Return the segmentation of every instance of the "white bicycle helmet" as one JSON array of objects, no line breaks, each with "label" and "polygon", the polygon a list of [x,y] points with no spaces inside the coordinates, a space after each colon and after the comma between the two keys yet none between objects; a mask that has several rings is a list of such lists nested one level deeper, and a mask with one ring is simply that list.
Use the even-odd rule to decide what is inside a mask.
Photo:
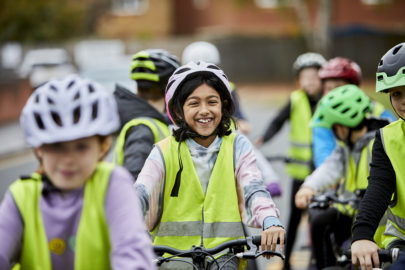
[{"label": "white bicycle helmet", "polygon": [[325,58],[320,54],[312,52],[307,52],[309,53],[305,53],[298,56],[293,65],[293,69],[295,74],[298,75],[299,72],[304,68],[312,67],[319,68],[320,68],[327,62]]},{"label": "white bicycle helmet", "polygon": [[182,63],[185,64],[192,62],[204,61],[210,63],[212,63],[218,65],[220,64],[220,55],[218,50],[216,46],[211,43],[203,41],[198,41],[190,44],[183,50],[182,57]]},{"label": "white bicycle helmet", "polygon": [[224,85],[228,91],[229,99],[232,100],[231,90],[229,82],[224,72],[217,66],[211,63],[207,63],[202,61],[198,62],[191,62],[178,68],[172,75],[169,79],[166,90],[165,96],[166,106],[166,110],[169,117],[174,124],[176,124],[173,119],[172,114],[173,114],[171,106],[171,101],[176,91],[181,87],[179,87],[191,74],[208,72],[214,74]]},{"label": "white bicycle helmet", "polygon": [[27,143],[33,147],[37,147],[41,145],[74,140],[95,135],[109,135],[118,129],[120,123],[116,104],[114,98],[100,85],[87,79],[83,79],[75,75],[71,75],[62,80],[51,80],[39,88],[31,95],[23,109],[20,119],[20,123]]}]

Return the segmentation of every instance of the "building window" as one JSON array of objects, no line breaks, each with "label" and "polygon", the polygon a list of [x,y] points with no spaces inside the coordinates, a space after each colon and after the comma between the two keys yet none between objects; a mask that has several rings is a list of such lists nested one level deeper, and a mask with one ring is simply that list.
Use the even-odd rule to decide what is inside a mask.
[{"label": "building window", "polygon": [[144,14],[147,10],[149,5],[149,0],[113,0],[112,4],[112,8],[113,12],[114,13],[118,15],[140,15]]}]

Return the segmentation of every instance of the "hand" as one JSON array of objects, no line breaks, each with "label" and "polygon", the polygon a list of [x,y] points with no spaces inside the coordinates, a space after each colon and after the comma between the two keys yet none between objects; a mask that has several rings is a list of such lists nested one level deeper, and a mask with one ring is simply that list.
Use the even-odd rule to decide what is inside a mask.
[{"label": "hand", "polygon": [[[279,239],[280,247],[280,252],[282,252],[284,248],[284,242],[285,232],[284,228],[283,228],[279,226],[273,226],[261,232],[261,249],[263,250],[267,250],[276,251],[276,248],[278,239]],[[264,256],[268,259],[271,257],[268,253]]]},{"label": "hand", "polygon": [[251,130],[252,128],[249,122],[245,120],[239,119],[238,122],[238,129],[244,134],[248,134]]},{"label": "hand", "polygon": [[295,196],[295,203],[297,208],[303,209],[307,208],[308,204],[310,203],[312,198],[316,193],[312,188],[306,187],[301,187],[298,191]]},{"label": "hand", "polygon": [[374,267],[379,267],[379,261],[378,252],[377,252],[379,248],[375,242],[368,240],[359,240],[354,242],[351,246],[352,262],[353,265],[360,265],[362,270],[372,270],[374,264]]},{"label": "hand", "polygon": [[254,143],[255,147],[256,145],[257,147],[262,145],[263,143],[263,139],[264,138],[260,137],[259,138],[258,137]]},{"label": "hand", "polygon": [[272,197],[276,197],[281,196],[282,192],[281,186],[277,181],[269,183],[266,187],[267,191],[269,191],[269,192]]}]

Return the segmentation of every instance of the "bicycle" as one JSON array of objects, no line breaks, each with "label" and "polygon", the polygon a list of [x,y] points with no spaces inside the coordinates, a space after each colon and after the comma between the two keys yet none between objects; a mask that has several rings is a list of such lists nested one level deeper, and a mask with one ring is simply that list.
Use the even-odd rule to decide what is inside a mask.
[{"label": "bicycle", "polygon": [[[349,206],[353,209],[358,209],[361,199],[365,193],[365,189],[359,189],[354,192],[355,196],[348,198],[343,199],[338,197],[335,190],[331,190],[321,194],[314,195],[311,200],[308,206],[309,209],[316,209],[325,210],[329,208],[333,205],[339,204],[345,206]],[[350,237],[341,244],[338,244],[332,236],[331,234],[331,241],[333,248],[333,252],[335,256],[336,260],[336,265],[344,268],[337,268],[340,269],[345,269],[344,266],[346,266],[350,269],[348,262],[344,254],[344,250],[350,246]],[[350,264],[351,267],[351,261]]]},{"label": "bicycle", "polygon": [[[166,246],[153,246],[156,256],[155,263],[159,266],[166,262],[173,261],[179,261],[190,264],[195,270],[200,270],[207,269],[207,257],[212,258],[212,263],[217,266],[218,270],[222,269],[231,259],[235,257],[243,259],[255,259],[260,256],[264,255],[277,256],[284,260],[284,256],[281,252],[267,250],[259,251],[259,247],[261,244],[261,236],[248,236],[244,239],[231,240],[223,243],[213,248],[207,249],[203,245],[197,246],[193,245],[189,250],[180,250]],[[229,249],[232,256],[221,265],[217,261],[214,256],[225,250],[225,249]],[[191,258],[192,262],[180,259],[177,257],[187,258]],[[165,253],[172,255],[168,257],[163,257],[164,252]]]}]

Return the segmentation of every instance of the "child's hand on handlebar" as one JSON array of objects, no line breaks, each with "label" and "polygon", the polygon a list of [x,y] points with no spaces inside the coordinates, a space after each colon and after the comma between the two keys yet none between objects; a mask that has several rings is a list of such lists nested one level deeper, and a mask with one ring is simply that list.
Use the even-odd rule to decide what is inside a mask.
[{"label": "child's hand on handlebar", "polygon": [[[279,249],[281,253],[282,252],[284,248],[284,242],[285,232],[284,228],[283,228],[279,226],[273,226],[261,232],[261,249],[263,250],[267,250],[276,251],[276,247],[279,240],[280,247]],[[268,254],[264,256],[268,259],[271,257]]]},{"label": "child's hand on handlebar", "polygon": [[312,188],[304,186],[302,186],[298,191],[295,196],[295,203],[297,207],[298,208],[303,209],[307,208],[308,204],[310,203],[312,198],[316,193]]},{"label": "child's hand on handlebar", "polygon": [[379,267],[379,259],[378,252],[377,252],[379,248],[375,242],[368,240],[359,240],[354,242],[351,246],[352,260],[352,264],[361,266],[361,269],[368,270],[372,270],[374,264],[374,267]]}]

